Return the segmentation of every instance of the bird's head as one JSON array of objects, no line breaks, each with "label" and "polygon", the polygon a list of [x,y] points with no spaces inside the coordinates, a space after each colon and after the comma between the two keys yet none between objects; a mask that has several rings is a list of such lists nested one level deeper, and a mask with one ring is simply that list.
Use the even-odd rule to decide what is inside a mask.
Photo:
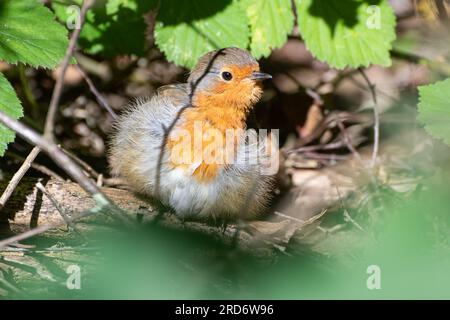
[{"label": "bird's head", "polygon": [[262,92],[260,83],[263,80],[272,78],[269,74],[260,72],[259,64],[253,56],[247,51],[237,48],[231,47],[210,52],[201,57],[195,67],[192,71],[188,80],[192,89],[193,105],[203,106],[228,107],[244,110],[247,110],[260,99]]}]

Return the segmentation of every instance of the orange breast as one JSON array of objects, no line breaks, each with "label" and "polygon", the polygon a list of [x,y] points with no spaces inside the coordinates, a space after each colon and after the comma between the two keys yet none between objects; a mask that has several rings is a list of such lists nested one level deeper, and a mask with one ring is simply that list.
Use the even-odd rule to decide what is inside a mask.
[{"label": "orange breast", "polygon": [[[195,100],[195,107],[189,108],[184,111],[181,121],[182,125],[175,130],[176,134],[170,136],[167,145],[171,158],[171,164],[173,168],[180,168],[188,170],[194,162],[198,165],[192,175],[200,182],[208,183],[216,178],[219,171],[233,156],[236,150],[237,144],[236,130],[241,129],[245,127],[245,120],[250,102],[248,99],[241,99],[239,104],[239,95],[244,91],[248,92],[249,88],[242,90],[244,88],[236,88],[230,91],[229,88],[221,93],[212,95],[210,94],[198,94]],[[218,87],[218,92],[224,88]],[[234,136],[229,135],[234,132]]]},{"label": "orange breast", "polygon": [[237,140],[234,136],[227,135],[227,129],[239,128],[244,125],[243,120],[238,120],[236,115],[232,116],[224,114],[219,110],[213,112],[212,108],[208,112],[204,112],[198,108],[190,108],[185,110],[183,125],[175,130],[173,135],[170,136],[167,144],[167,148],[170,154],[170,160],[173,168],[182,168],[188,171],[192,164],[196,164],[197,168],[193,171],[193,176],[197,178],[199,182],[209,182],[216,178],[218,172],[227,162],[233,155],[236,149]]},{"label": "orange breast", "polygon": [[[258,65],[250,65],[246,67],[228,66],[234,76],[232,81],[226,82],[218,80],[216,84],[206,92],[197,92],[193,99],[194,107],[188,108],[183,112],[180,126],[176,128],[177,135],[171,135],[167,145],[171,158],[171,167],[189,170],[192,164],[197,164],[196,168],[192,174],[198,181],[206,183],[215,179],[220,169],[227,164],[236,151],[238,138],[236,130],[245,128],[245,119],[249,110],[260,97],[262,92],[261,87],[252,81],[245,79],[253,72],[259,70]],[[234,132],[234,136],[229,136],[229,132]]]}]

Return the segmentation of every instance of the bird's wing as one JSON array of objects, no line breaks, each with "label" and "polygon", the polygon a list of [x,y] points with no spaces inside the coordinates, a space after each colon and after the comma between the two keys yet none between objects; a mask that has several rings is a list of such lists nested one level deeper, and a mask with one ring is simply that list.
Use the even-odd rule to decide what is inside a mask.
[{"label": "bird's wing", "polygon": [[183,83],[179,84],[172,84],[163,86],[157,89],[157,94],[160,98],[164,99],[168,99],[172,105],[179,106],[186,106],[190,104],[190,94],[189,96],[190,89],[188,83]]}]

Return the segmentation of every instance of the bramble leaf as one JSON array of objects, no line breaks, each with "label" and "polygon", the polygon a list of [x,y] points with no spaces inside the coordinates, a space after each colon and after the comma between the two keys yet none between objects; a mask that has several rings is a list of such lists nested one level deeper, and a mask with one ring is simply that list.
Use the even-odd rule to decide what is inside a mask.
[{"label": "bramble leaf", "polygon": [[418,117],[418,121],[424,125],[426,131],[436,138],[441,139],[447,144],[450,145],[450,78],[443,81],[428,85],[419,87],[419,102],[418,109],[419,113]]},{"label": "bramble leaf", "polygon": [[3,0],[0,5],[0,59],[10,63],[14,63],[22,62],[35,67],[40,66],[51,68],[55,67],[63,58],[68,44],[68,33],[66,29],[54,19],[53,13],[47,8],[37,1],[33,0]]},{"label": "bramble leaf", "polygon": [[[79,43],[89,54],[97,54],[107,57],[124,54],[134,54],[140,56],[145,55],[146,43],[146,32],[147,26],[145,22],[144,15],[156,6],[157,0],[109,0],[107,1],[97,1],[95,6],[88,11],[86,21],[80,35]],[[56,2],[52,2],[52,7],[61,21],[73,21],[77,13],[73,6],[74,0],[63,0]],[[76,4],[81,4],[81,0],[76,0]]]},{"label": "bramble leaf", "polygon": [[[10,116],[16,119],[22,116],[23,112],[21,104],[13,88],[6,78],[0,72],[0,110]],[[7,144],[14,141],[15,135],[12,131],[0,124],[0,157],[4,155],[5,150],[7,149]]]},{"label": "bramble leaf", "polygon": [[299,29],[307,47],[316,58],[327,63],[333,67],[341,69],[347,67],[355,68],[372,64],[387,66],[391,65],[390,52],[392,44],[396,37],[395,30],[396,21],[394,13],[387,0],[295,0],[297,8]]},{"label": "bramble leaf", "polygon": [[194,66],[200,56],[209,51],[216,49],[233,46],[247,49],[249,42],[249,33],[248,20],[240,2],[232,0],[203,0],[189,1],[163,0],[157,18],[155,29],[155,40],[160,50],[164,52],[169,60],[179,65],[191,68]]},{"label": "bramble leaf", "polygon": [[281,47],[287,40],[288,35],[292,31],[294,24],[294,15],[291,4],[291,0],[244,0],[243,5],[246,11],[250,23],[251,31],[251,41],[250,48],[253,55],[257,58],[270,56],[269,55],[272,49]]}]

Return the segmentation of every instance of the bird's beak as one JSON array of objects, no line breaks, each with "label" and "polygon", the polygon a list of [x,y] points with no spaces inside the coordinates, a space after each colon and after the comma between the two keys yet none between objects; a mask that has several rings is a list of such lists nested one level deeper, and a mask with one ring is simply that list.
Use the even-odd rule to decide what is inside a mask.
[{"label": "bird's beak", "polygon": [[269,74],[260,72],[254,72],[250,75],[250,79],[257,81],[261,81],[269,79],[270,79],[273,77]]}]

